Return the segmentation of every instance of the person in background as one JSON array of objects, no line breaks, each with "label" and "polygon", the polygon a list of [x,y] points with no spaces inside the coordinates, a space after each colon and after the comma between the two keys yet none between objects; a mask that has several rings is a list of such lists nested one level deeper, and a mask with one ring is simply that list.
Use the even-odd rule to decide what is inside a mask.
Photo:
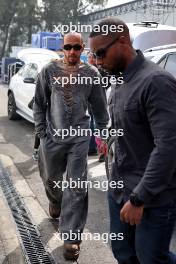
[{"label": "person in background", "polygon": [[[97,147],[95,139],[95,136],[93,135],[92,134],[91,139],[89,145],[89,150],[88,155],[97,155]],[[93,133],[94,131],[95,126],[94,119],[92,111],[90,104],[88,106],[88,111],[90,115],[91,120],[90,123],[90,127]],[[87,55],[88,63],[96,67],[95,61],[93,57],[89,51]]]},{"label": "person in background", "polygon": [[[37,133],[35,133],[34,144],[34,148],[33,146],[34,150],[34,153],[33,151],[32,157],[34,161],[38,161],[38,151],[40,144],[40,139]],[[30,102],[29,101],[28,107],[32,110],[33,110],[34,98],[34,96]]]},{"label": "person in background", "polygon": [[[98,160],[99,162],[103,162],[105,161],[105,157],[107,150],[106,152],[105,145],[101,143],[103,143],[101,138],[100,137],[96,137],[93,135],[92,135],[90,143],[91,144],[90,147],[93,146],[96,154],[98,149]],[[96,64],[96,59],[94,55],[89,51],[87,57],[88,55],[88,63],[98,68]],[[89,113],[91,117],[91,128],[94,132],[94,118],[91,109],[91,107],[89,107]],[[100,68],[98,69],[101,75],[104,75],[104,71]],[[97,149],[96,147],[97,145]]]}]

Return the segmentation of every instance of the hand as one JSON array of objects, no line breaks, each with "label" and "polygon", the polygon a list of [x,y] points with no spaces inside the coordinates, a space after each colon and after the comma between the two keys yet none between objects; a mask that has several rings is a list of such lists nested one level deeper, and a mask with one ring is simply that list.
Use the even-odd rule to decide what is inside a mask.
[{"label": "hand", "polygon": [[130,201],[127,201],[124,205],[120,212],[120,217],[121,221],[128,223],[131,225],[136,225],[140,224],[141,220],[143,215],[144,205],[140,206],[141,207],[137,207],[133,205],[132,205]]}]

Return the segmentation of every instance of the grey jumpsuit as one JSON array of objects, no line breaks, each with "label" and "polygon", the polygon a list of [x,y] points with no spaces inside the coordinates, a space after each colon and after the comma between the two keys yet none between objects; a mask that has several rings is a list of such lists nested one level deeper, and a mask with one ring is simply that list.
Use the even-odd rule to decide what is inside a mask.
[{"label": "grey jumpsuit", "polygon": [[[63,139],[59,134],[55,135],[54,131],[61,129],[67,129],[71,126],[74,128],[89,129],[90,118],[87,112],[87,106],[90,102],[95,119],[97,128],[101,130],[106,128],[109,118],[107,111],[106,97],[104,89],[97,80],[102,77],[96,68],[90,65],[82,63],[75,66],[68,66],[62,61],[53,61],[43,68],[38,77],[36,87],[34,105],[34,118],[36,131],[41,139],[41,143],[39,151],[39,167],[40,175],[43,181],[48,199],[53,205],[61,210],[59,229],[60,233],[69,233],[71,231],[75,234],[82,232],[85,226],[88,208],[88,192],[87,188],[66,188],[63,193],[61,188],[56,187],[56,182],[63,181],[63,176],[66,171],[66,179],[85,181],[87,180],[87,157],[90,137],[85,135],[83,136],[68,136]],[[63,86],[60,78],[72,76],[76,76],[78,80],[76,84],[67,84]],[[71,238],[64,242],[70,243],[74,243],[81,240],[77,237],[74,241]],[[84,82],[82,77],[87,78]]]}]

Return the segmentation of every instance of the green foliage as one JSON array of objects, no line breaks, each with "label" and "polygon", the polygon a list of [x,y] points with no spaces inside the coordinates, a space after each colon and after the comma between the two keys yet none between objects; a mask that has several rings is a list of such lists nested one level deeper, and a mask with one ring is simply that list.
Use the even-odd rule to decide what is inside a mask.
[{"label": "green foliage", "polygon": [[76,23],[79,19],[79,17],[87,12],[92,12],[103,6],[107,3],[107,0],[64,0],[60,1],[56,0],[43,0],[44,11],[43,14],[43,18],[46,23],[45,29],[48,30],[53,30],[53,25],[58,24],[66,24],[72,21],[72,23]]},{"label": "green foliage", "polygon": [[54,25],[63,24],[67,24],[70,22],[75,23],[79,20],[79,16],[87,13],[88,12],[92,12],[100,8],[106,4],[108,0],[43,0],[37,1],[39,0],[0,0],[0,57],[4,56],[10,50],[12,45],[21,45],[24,43],[30,43],[32,33],[36,33],[40,30],[54,31]]},{"label": "green foliage", "polygon": [[0,14],[0,42],[2,43],[0,47],[0,57],[4,56],[10,49],[11,45],[22,45],[23,42],[30,43],[31,41],[31,36],[32,32],[38,30],[40,28],[41,16],[40,14],[41,12],[37,5],[37,0],[30,0],[32,1],[24,0],[0,0],[0,7],[1,5]]}]

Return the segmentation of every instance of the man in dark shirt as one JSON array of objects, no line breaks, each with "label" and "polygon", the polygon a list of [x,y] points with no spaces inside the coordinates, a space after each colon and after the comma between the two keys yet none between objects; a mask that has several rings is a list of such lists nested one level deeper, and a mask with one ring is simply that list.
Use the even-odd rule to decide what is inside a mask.
[{"label": "man in dark shirt", "polygon": [[[168,73],[157,65],[145,59],[140,50],[134,50],[130,41],[128,26],[122,21],[116,18],[108,18],[98,23],[100,30],[104,25],[108,26],[108,35],[103,35],[101,29],[98,33],[94,28],[90,36],[90,46],[91,50],[97,59],[97,63],[113,74],[122,73],[124,83],[115,87],[112,91],[111,97],[111,113],[113,120],[113,124],[115,128],[122,128],[124,132],[124,136],[117,139],[115,143],[115,157],[112,166],[112,171],[111,180],[123,181],[124,189],[109,189],[110,227],[111,232],[116,233],[123,232],[124,236],[124,241],[111,240],[113,253],[119,264],[165,264],[176,263],[176,256],[168,251],[176,219],[176,80]],[[123,25],[123,32],[114,32],[112,25],[116,26]]]},{"label": "man in dark shirt", "polygon": [[[40,174],[44,183],[47,196],[49,200],[49,212],[51,217],[56,218],[60,217],[59,224],[59,229],[64,239],[64,255],[66,259],[75,260],[78,258],[80,249],[81,237],[86,221],[88,205],[88,191],[86,186],[80,183],[87,181],[87,158],[90,136],[85,133],[79,133],[82,131],[89,131],[90,116],[87,113],[88,102],[91,106],[96,122],[96,126],[100,131],[106,128],[109,118],[106,107],[106,97],[105,92],[99,82],[94,83],[94,76],[96,80],[101,80],[101,76],[95,67],[84,63],[79,59],[84,48],[84,44],[81,34],[76,33],[69,33],[64,36],[64,59],[52,62],[42,69],[41,73],[39,74],[36,86],[34,105],[34,116],[36,131],[40,138],[41,143],[39,150],[39,164]],[[62,189],[63,183],[63,175],[66,171],[67,188]],[[71,188],[71,180],[75,182]],[[70,132],[71,127],[76,133]],[[73,81],[69,78],[75,77]]]}]

